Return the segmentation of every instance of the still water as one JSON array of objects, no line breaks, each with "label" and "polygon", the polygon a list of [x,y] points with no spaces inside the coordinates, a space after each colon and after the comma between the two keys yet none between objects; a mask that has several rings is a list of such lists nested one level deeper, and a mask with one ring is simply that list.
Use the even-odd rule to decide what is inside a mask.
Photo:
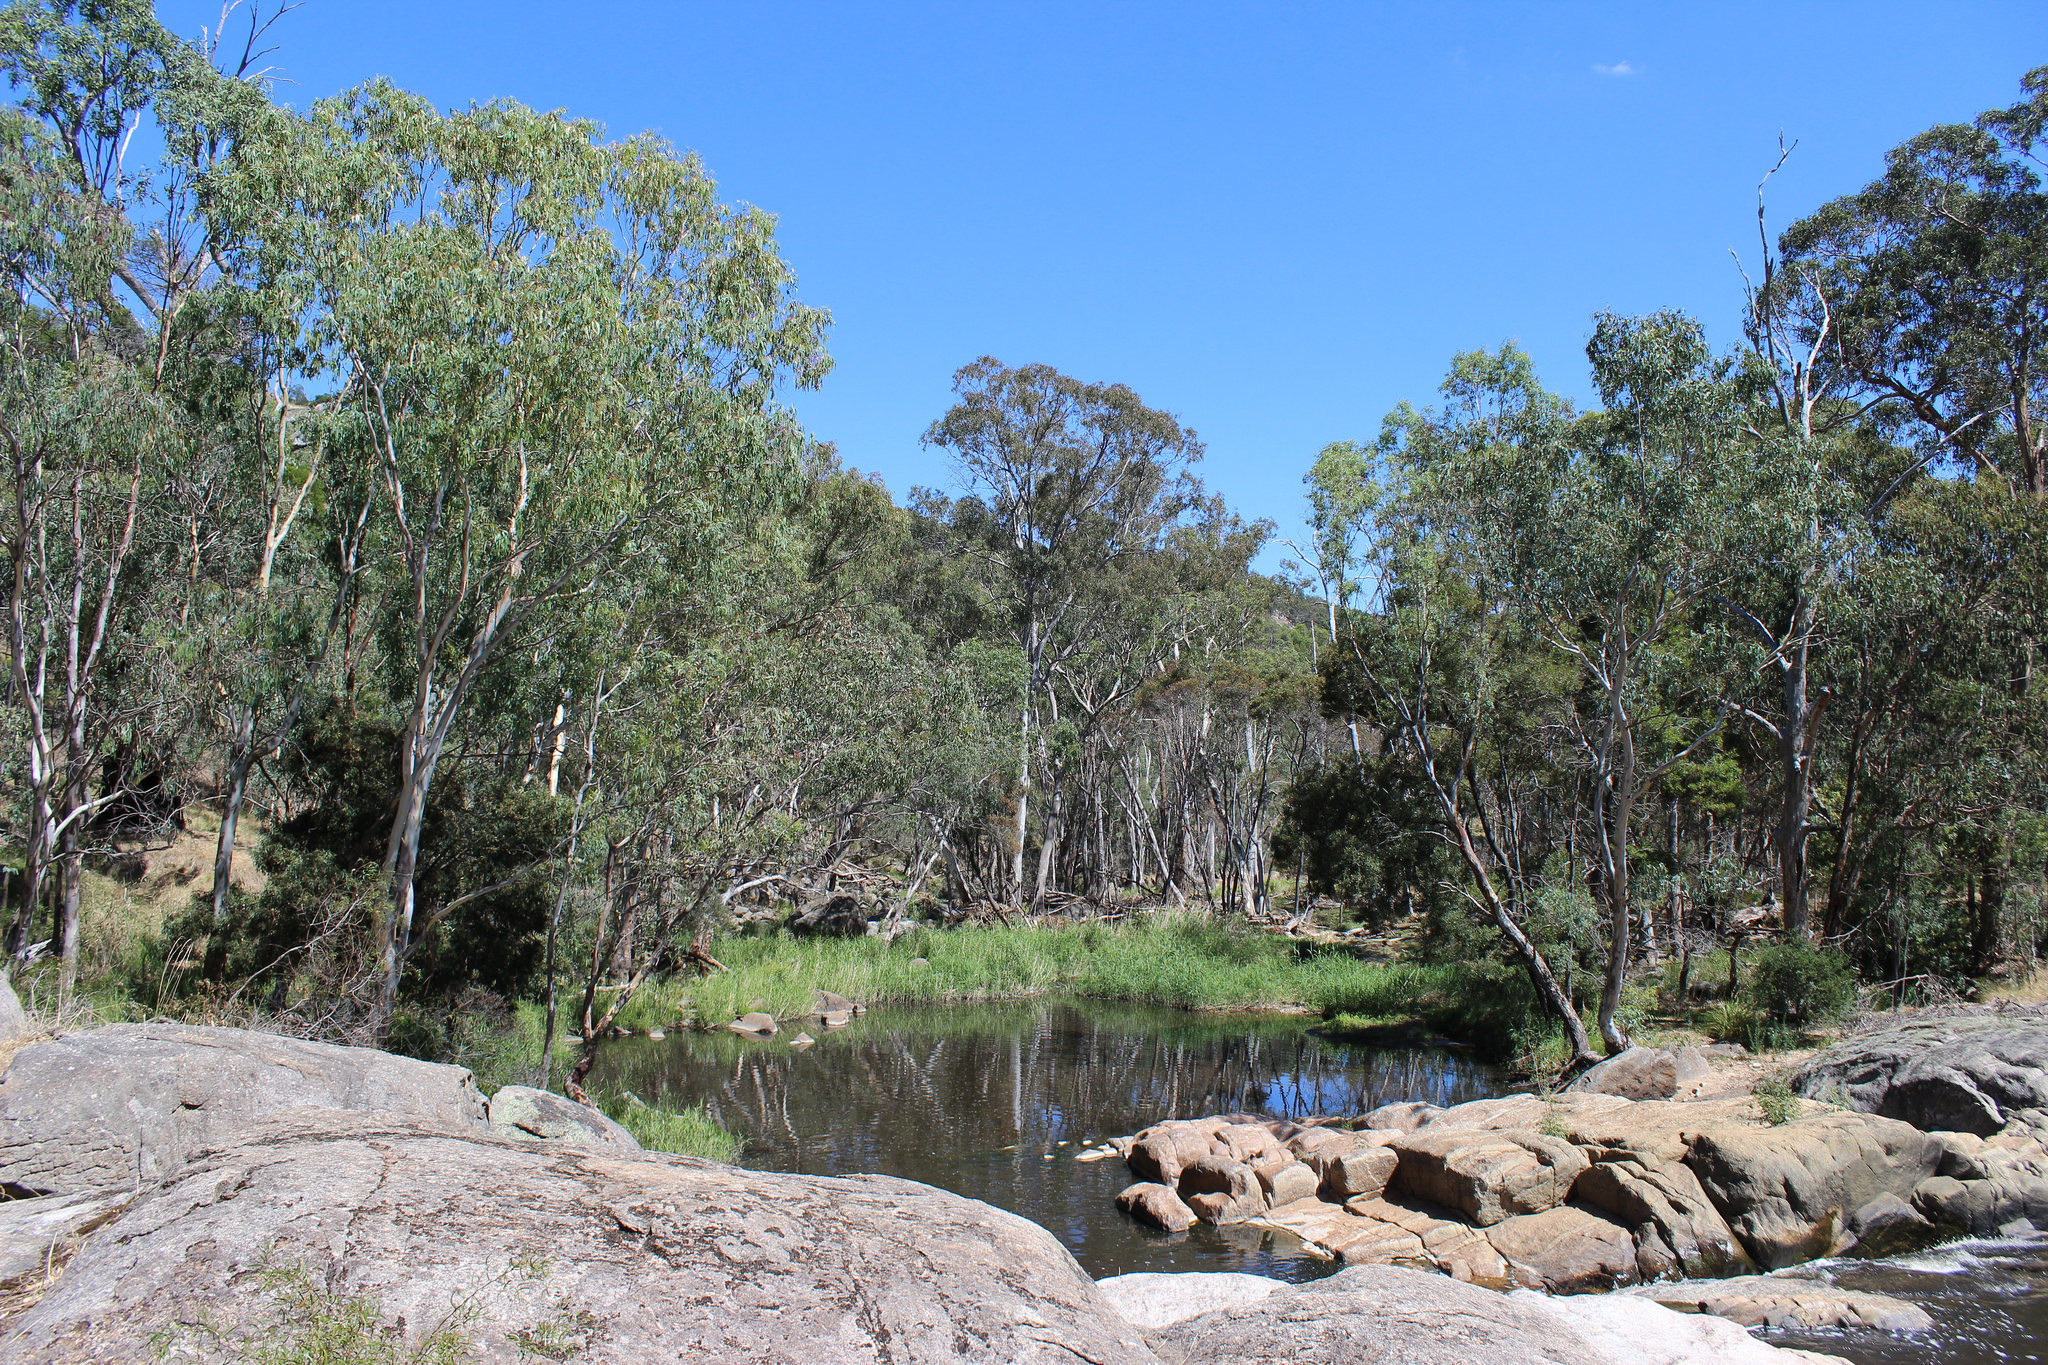
[{"label": "still water", "polygon": [[[1422,1100],[1445,1106],[1501,1093],[1504,1081],[1496,1071],[1452,1050],[1360,1048],[1316,1039],[1298,1018],[1201,1016],[1168,1009],[1040,1000],[993,1005],[876,1010],[798,1052],[781,1040],[698,1034],[611,1042],[596,1064],[592,1088],[631,1090],[652,1103],[705,1104],[714,1119],[747,1140],[741,1162],[762,1169],[830,1175],[878,1172],[923,1181],[1009,1209],[1048,1228],[1095,1278],[1141,1270],[1234,1270],[1300,1282],[1332,1273],[1337,1265],[1292,1254],[1293,1241],[1243,1227],[1207,1227],[1172,1236],[1141,1228],[1114,1209],[1113,1196],[1131,1179],[1121,1159],[1081,1164],[1074,1156],[1090,1144],[1164,1119],[1243,1111],[1287,1117],[1358,1113],[1391,1101]],[[1918,1303],[1936,1319],[1934,1332],[1901,1338],[1874,1333],[1766,1333],[1767,1340],[1841,1355],[1861,1365],[1981,1365],[2048,1360],[2048,1241],[2018,1244],[1957,1244],[1890,1261],[1817,1263],[1805,1272]]]},{"label": "still water", "polygon": [[1501,1093],[1496,1071],[1453,1051],[1369,1049],[1319,1040],[1295,1017],[1197,1016],[1171,1009],[1038,1000],[990,1005],[875,1010],[819,1038],[814,1048],[794,1052],[784,1040],[698,1034],[608,1043],[591,1077],[592,1088],[629,1089],[651,1103],[705,1104],[713,1119],[747,1139],[741,1163],[761,1169],[829,1175],[878,1172],[930,1183],[1014,1211],[1048,1228],[1095,1278],[1141,1270],[1237,1270],[1299,1281],[1331,1273],[1337,1266],[1292,1255],[1254,1228],[1202,1226],[1173,1236],[1143,1229],[1116,1210],[1112,1198],[1131,1180],[1121,1159],[1081,1163],[1074,1156],[1092,1142],[1133,1132],[1159,1120],[1240,1111],[1277,1115],[1356,1114],[1388,1101],[1418,1099],[1445,1106]]}]

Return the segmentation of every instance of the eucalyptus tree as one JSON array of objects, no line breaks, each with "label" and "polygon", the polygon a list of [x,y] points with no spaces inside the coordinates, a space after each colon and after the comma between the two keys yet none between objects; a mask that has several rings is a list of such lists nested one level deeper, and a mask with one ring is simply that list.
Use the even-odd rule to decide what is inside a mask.
[{"label": "eucalyptus tree", "polygon": [[[1570,423],[1547,421],[1501,443],[1490,423],[1453,442],[1438,475],[1465,508],[1475,551],[1534,635],[1575,665],[1588,685],[1562,717],[1570,741],[1588,767],[1600,898],[1608,920],[1607,961],[1599,1014],[1599,1030],[1610,1053],[1629,1045],[1616,1016],[1633,945],[1630,848],[1644,790],[1722,726],[1717,719],[1661,758],[1647,751],[1663,640],[1703,598],[1722,589],[1753,480],[1726,365],[1712,357],[1696,323],[1676,314],[1637,319],[1602,315],[1586,348],[1604,409]],[[1533,388],[1526,362],[1503,356],[1474,369],[1473,381]],[[1557,405],[1530,399],[1528,406],[1558,411]]]},{"label": "eucalyptus tree", "polygon": [[1201,503],[1200,486],[1187,467],[1201,456],[1200,442],[1171,415],[1148,407],[1126,386],[1083,383],[1042,364],[1011,368],[988,356],[959,369],[954,378],[955,403],[925,434],[925,443],[953,454],[967,490],[961,500],[942,510],[964,549],[985,565],[1006,608],[1022,662],[1023,686],[1018,718],[1017,788],[1007,891],[1016,905],[1026,901],[1026,857],[1034,773],[1044,765],[1034,750],[1052,670],[1085,646],[1086,634],[1077,627],[1076,610],[1092,587],[1133,558],[1158,545],[1184,515]]},{"label": "eucalyptus tree", "polygon": [[1391,747],[1408,756],[1434,813],[1436,828],[1455,851],[1472,885],[1456,888],[1495,930],[1564,1030],[1573,1066],[1598,1060],[1571,995],[1526,925],[1530,908],[1484,807],[1476,765],[1484,733],[1501,705],[1507,660],[1528,628],[1517,615],[1509,577],[1488,554],[1468,477],[1476,461],[1511,465],[1522,451],[1547,449],[1568,438],[1572,416],[1568,405],[1538,385],[1526,356],[1511,345],[1496,353],[1459,355],[1443,387],[1444,409],[1419,412],[1405,403],[1387,417],[1358,507],[1373,509],[1364,529],[1373,586],[1371,606],[1351,617],[1344,653],[1325,668],[1326,703],[1372,719]]},{"label": "eucalyptus tree", "polygon": [[775,481],[799,448],[796,428],[774,399],[783,383],[813,384],[824,372],[823,315],[797,303],[765,213],[725,208],[698,162],[649,136],[605,144],[592,124],[500,102],[448,114],[380,81],[314,105],[305,118],[272,118],[244,137],[220,188],[243,203],[245,230],[299,265],[280,285],[300,291],[314,316],[303,368],[332,376],[374,470],[387,611],[383,647],[402,720],[396,797],[382,857],[392,896],[383,931],[382,1014],[388,1019],[416,930],[415,872],[429,789],[457,721],[487,668],[504,652],[618,580],[662,525],[687,529],[711,503]]},{"label": "eucalyptus tree", "polygon": [[2041,418],[2048,382],[2042,347],[2048,344],[2048,199],[2039,170],[2048,148],[2048,66],[2024,77],[2025,101],[1965,124],[1937,126],[1890,151],[1884,176],[1857,193],[1833,201],[1791,227],[1781,239],[1786,264],[1809,284],[1801,299],[1804,339],[1814,343],[1829,335],[1859,399],[1921,445],[1923,463],[1945,461],[2036,498],[2048,497],[2048,429]]},{"label": "eucalyptus tree", "polygon": [[178,300],[193,282],[183,267],[165,266],[157,294],[137,277],[138,233],[132,214],[150,190],[124,159],[135,127],[164,90],[183,78],[190,54],[157,25],[146,4],[24,3],[0,9],[0,62],[17,100],[0,111],[0,268],[7,276],[0,302],[0,437],[7,449],[9,498],[4,536],[11,565],[8,632],[11,691],[22,712],[28,803],[22,892],[9,946],[22,949],[55,867],[63,991],[69,991],[76,969],[80,877],[87,821],[120,793],[93,790],[101,747],[121,719],[106,682],[111,663],[128,649],[135,560],[154,546],[148,510],[183,449],[176,410],[165,391],[163,355]]}]

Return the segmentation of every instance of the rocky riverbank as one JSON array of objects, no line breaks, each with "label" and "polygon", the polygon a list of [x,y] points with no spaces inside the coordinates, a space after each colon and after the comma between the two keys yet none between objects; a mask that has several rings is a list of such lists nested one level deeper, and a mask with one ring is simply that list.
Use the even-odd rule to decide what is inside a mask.
[{"label": "rocky riverbank", "polygon": [[[1918,1330],[1927,1320],[1909,1305],[1833,1293],[1817,1281],[1763,1281],[1757,1275],[1827,1257],[1886,1257],[1962,1236],[2011,1236],[2048,1226],[2048,1023],[2039,1011],[1990,1011],[1880,1027],[1808,1059],[1774,1103],[1745,1093],[1695,1051],[1632,1050],[1593,1069],[1567,1093],[1476,1101],[1442,1110],[1415,1104],[1389,1105],[1354,1120],[1271,1121],[1244,1114],[1162,1123],[1118,1143],[1135,1181],[1116,1200],[1134,1218],[1172,1232],[1203,1222],[1251,1224],[1293,1238],[1303,1254],[1354,1264],[1426,1268],[1478,1286],[1566,1295],[1644,1287],[1648,1297],[1741,1322]],[[1660,1290],[1659,1284],[1724,1278],[1715,1292]]]},{"label": "rocky riverbank", "polygon": [[1136,1276],[1095,1284],[1043,1228],[990,1206],[900,1179],[784,1176],[641,1150],[599,1115],[540,1092],[500,1091],[486,1103],[462,1069],[234,1030],[120,1025],[33,1043],[11,1056],[0,1093],[0,1357],[21,1362],[241,1359],[255,1342],[280,1361],[352,1341],[441,1360],[1012,1361],[1148,1365],[1179,1361],[1487,1361],[1489,1365],[1680,1365],[1785,1359],[1729,1324],[1619,1297],[1595,1307],[1535,1294],[1509,1294],[1400,1266],[1362,1266],[1302,1288],[1244,1276]]}]

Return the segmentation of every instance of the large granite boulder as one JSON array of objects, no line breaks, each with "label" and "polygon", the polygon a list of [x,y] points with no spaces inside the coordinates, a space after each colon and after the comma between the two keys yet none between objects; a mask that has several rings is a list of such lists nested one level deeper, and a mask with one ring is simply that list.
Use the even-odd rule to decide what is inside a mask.
[{"label": "large granite boulder", "polygon": [[1952,1130],[1988,1136],[2001,1130],[2018,1110],[2048,1107],[2048,1010],[2033,1009],[1918,1018],[1850,1038],[1815,1055],[1794,1074],[1792,1085],[1799,1094],[1820,1098],[1838,1098],[1857,1111],[1900,1120],[1924,1130]]},{"label": "large granite boulder", "polygon": [[1320,1178],[1319,1186],[1322,1197],[1332,1202],[1344,1202],[1357,1197],[1376,1197],[1385,1191],[1398,1168],[1400,1156],[1392,1147],[1354,1145],[1346,1150],[1322,1150],[1311,1155],[1307,1163],[1316,1170]]},{"label": "large granite boulder", "polygon": [[1701,1279],[1754,1271],[1754,1262],[1687,1166],[1675,1162],[1649,1163],[1623,1156],[1615,1160],[1596,1162],[1580,1175],[1573,1188],[1573,1195],[1636,1230],[1639,1269],[1646,1279],[1677,1274]]},{"label": "large granite boulder", "polygon": [[565,1142],[585,1147],[639,1150],[641,1146],[628,1130],[598,1110],[550,1092],[523,1086],[504,1086],[491,1097],[488,1106],[488,1124],[494,1131],[509,1137]]},{"label": "large granite boulder", "polygon": [[1608,1094],[1631,1100],[1661,1100],[1670,1098],[1708,1076],[1712,1069],[1696,1047],[1662,1049],[1637,1046],[1627,1049],[1594,1066],[1566,1087],[1571,1092]]},{"label": "large granite boulder", "polygon": [[537,1147],[474,1127],[440,1130],[333,1113],[274,1122],[190,1159],[181,1175],[93,1235],[43,1301],[9,1323],[0,1356],[23,1365],[57,1361],[244,1358],[254,1343],[283,1348],[315,1327],[277,1291],[276,1272],[301,1270],[329,1305],[355,1305],[413,1349],[460,1304],[478,1314],[460,1330],[478,1361],[513,1363],[540,1353],[595,1361],[1024,1362],[1154,1365],[1153,1351],[1044,1229],[990,1206],[907,1181],[871,1176],[837,1179],[761,1173],[668,1154]]},{"label": "large granite boulder", "polygon": [[1853,1245],[1850,1217],[1884,1193],[1911,1200],[1918,1185],[1935,1175],[1947,1148],[1939,1141],[1905,1123],[1871,1115],[1833,1111],[1775,1127],[1723,1124],[1692,1135],[1686,1161],[1708,1196],[1758,1264],[1771,1270],[1834,1253]]},{"label": "large granite boulder", "polygon": [[1393,1185],[1400,1190],[1457,1210],[1482,1227],[1517,1215],[1538,1213],[1562,1204],[1589,1162],[1573,1143],[1530,1130],[1471,1130],[1441,1127],[1441,1120],[1395,1140],[1391,1149],[1399,1155]]},{"label": "large granite boulder", "polygon": [[323,1109],[450,1126],[484,1125],[485,1104],[468,1070],[365,1050],[234,1029],[152,1024],[101,1027],[33,1044],[16,1053],[0,1080],[0,1181],[40,1195],[146,1188],[174,1177],[192,1152],[232,1140],[255,1121],[293,1109]]},{"label": "large granite boulder", "polygon": [[1217,1139],[1228,1124],[1219,1118],[1198,1120],[1171,1120],[1140,1130],[1125,1157],[1133,1178],[1143,1182],[1177,1185],[1182,1169],[1211,1154]]},{"label": "large granite boulder", "polygon": [[1486,1229],[1486,1238],[1505,1260],[1520,1284],[1555,1294],[1602,1292],[1635,1283],[1639,1277],[1637,1246],[1630,1229],[1594,1209],[1569,1204],[1539,1213],[1511,1218]]},{"label": "large granite boulder", "polygon": [[1267,1203],[1263,1187],[1250,1166],[1223,1156],[1211,1155],[1197,1160],[1182,1171],[1178,1184],[1178,1195],[1202,1221],[1214,1224],[1245,1222],[1265,1212]]}]

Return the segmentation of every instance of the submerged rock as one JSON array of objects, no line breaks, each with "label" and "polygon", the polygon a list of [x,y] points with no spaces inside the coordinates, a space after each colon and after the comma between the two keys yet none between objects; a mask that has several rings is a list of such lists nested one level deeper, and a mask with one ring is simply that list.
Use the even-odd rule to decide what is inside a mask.
[{"label": "submerged rock", "polygon": [[1916,1306],[1888,1296],[1840,1288],[1818,1280],[1781,1276],[1751,1276],[1713,1282],[1644,1287],[1630,1292],[1679,1311],[1710,1314],[1747,1327],[1856,1328],[1898,1332],[1922,1332],[1934,1326],[1931,1318]]}]

